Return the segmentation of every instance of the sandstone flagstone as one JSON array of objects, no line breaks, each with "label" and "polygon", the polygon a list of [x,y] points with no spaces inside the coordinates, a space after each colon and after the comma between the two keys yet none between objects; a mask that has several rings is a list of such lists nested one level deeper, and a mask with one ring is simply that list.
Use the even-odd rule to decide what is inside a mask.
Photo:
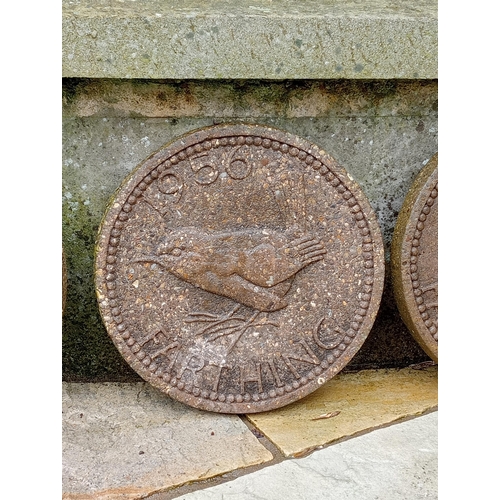
[{"label": "sandstone flagstone", "polygon": [[338,440],[408,417],[418,415],[437,407],[438,397],[438,376],[437,365],[423,369],[408,368],[387,370],[367,370],[355,373],[342,373],[332,379],[317,391],[297,402],[277,410],[258,414],[247,415],[250,421],[287,456],[302,456],[315,449]]},{"label": "sandstone flagstone", "polygon": [[91,384],[63,383],[63,498],[69,500],[128,500],[147,497],[153,493],[189,482],[208,478],[243,467],[260,464],[273,459],[272,454],[260,444],[238,416],[229,416],[200,411],[174,401],[146,383],[127,384],[123,383]]}]

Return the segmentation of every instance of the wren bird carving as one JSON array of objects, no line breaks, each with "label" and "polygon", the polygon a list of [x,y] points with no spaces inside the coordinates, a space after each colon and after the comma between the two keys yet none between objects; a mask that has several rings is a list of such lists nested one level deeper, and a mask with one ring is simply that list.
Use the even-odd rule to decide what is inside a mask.
[{"label": "wren bird carving", "polygon": [[307,229],[305,180],[302,172],[288,169],[290,165],[274,162],[269,165],[269,171],[274,171],[273,176],[268,179],[284,225],[284,229],[256,228],[214,231],[191,227],[184,227],[168,230],[162,241],[156,247],[153,255],[136,257],[135,262],[154,262],[178,278],[207,291],[230,298],[237,302],[237,307],[227,318],[233,317],[242,304],[255,309],[255,314],[272,312],[285,308],[288,304],[285,297],[292,285],[295,275],[304,268],[323,259],[327,252],[322,242]]},{"label": "wren bird carving", "polygon": [[[211,311],[191,311],[183,321],[197,324],[194,335],[188,339],[178,339],[181,343],[185,342],[185,355],[179,355],[182,374],[193,358],[204,360],[201,366],[211,362],[204,353],[214,351],[216,345],[222,357],[219,365],[224,367],[229,355],[246,332],[268,332],[281,327],[279,318],[269,319],[269,314],[287,307],[288,303],[286,296],[292,286],[295,277],[302,269],[324,259],[327,251],[322,241],[308,229],[308,222],[315,219],[307,217],[306,208],[307,203],[305,174],[296,164],[284,158],[267,164],[266,182],[277,205],[276,225],[282,229],[257,227],[241,229],[210,230],[187,226],[174,229],[166,229],[162,240],[157,243],[150,255],[138,255],[132,262],[154,263],[178,278],[208,292],[232,299],[235,303],[230,310],[219,313]],[[241,310],[244,305],[253,309],[249,314]]]},{"label": "wren bird carving", "polygon": [[186,227],[170,231],[157,247],[154,255],[136,258],[136,262],[154,262],[175,276],[193,285],[210,292],[230,298],[240,303],[262,311],[269,312],[281,309],[288,305],[284,297],[291,287],[295,274],[305,267],[322,259],[326,251],[322,243],[310,234],[301,234],[292,228],[281,232],[269,229],[261,229],[226,231],[209,231],[196,228]]}]

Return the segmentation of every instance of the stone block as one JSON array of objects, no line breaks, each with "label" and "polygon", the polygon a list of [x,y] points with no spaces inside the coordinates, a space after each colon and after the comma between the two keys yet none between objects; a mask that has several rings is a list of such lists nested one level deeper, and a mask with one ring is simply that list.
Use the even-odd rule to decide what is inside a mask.
[{"label": "stone block", "polygon": [[[270,500],[321,500],[335,498],[346,500],[373,500],[380,499],[403,500],[438,500],[438,444],[437,433],[438,413],[433,413],[376,431],[332,446],[300,460],[288,460],[252,473],[223,484],[175,497],[179,500],[252,500],[259,498]],[[163,500],[157,497],[153,500]]]},{"label": "stone block", "polygon": [[215,0],[201,2],[194,0],[180,2],[156,0],[137,2],[130,0],[103,1],[95,0],[64,0],[63,5],[62,32],[63,48],[62,61],[63,77],[184,79],[437,79],[437,0],[429,0],[416,3],[406,0],[374,0],[359,2],[280,0],[255,2],[250,0],[227,1]]}]

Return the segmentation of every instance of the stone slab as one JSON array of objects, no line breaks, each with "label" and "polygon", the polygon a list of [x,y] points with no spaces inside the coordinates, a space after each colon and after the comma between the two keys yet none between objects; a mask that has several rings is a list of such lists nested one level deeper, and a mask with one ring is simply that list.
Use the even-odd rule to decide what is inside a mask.
[{"label": "stone slab", "polygon": [[179,79],[420,79],[437,78],[438,44],[437,0],[427,0],[416,3],[410,0],[368,0],[363,2],[334,0],[273,0],[225,0],[195,1],[151,0],[145,3],[132,0],[63,0],[62,19],[62,77]]},{"label": "stone slab", "polygon": [[335,498],[346,500],[375,500],[380,499],[403,500],[438,499],[438,411],[340,443],[301,459],[289,460],[260,470],[223,484],[175,497],[179,500],[253,500],[257,499],[276,500],[321,500]]},{"label": "stone slab", "polygon": [[263,463],[273,459],[272,454],[259,443],[257,439],[237,416],[227,416],[198,411],[174,401],[145,383],[129,384],[71,384],[63,383],[63,482],[63,498],[70,500],[127,500],[141,498],[185,483],[208,478],[240,468]]},{"label": "stone slab", "polygon": [[347,437],[397,421],[406,417],[418,415],[436,408],[438,400],[438,373],[436,365],[425,369],[408,368],[397,370],[366,370],[355,373],[342,373],[332,379],[317,391],[297,402],[277,410],[259,414],[247,415],[250,421],[287,456],[302,456],[322,446]]}]

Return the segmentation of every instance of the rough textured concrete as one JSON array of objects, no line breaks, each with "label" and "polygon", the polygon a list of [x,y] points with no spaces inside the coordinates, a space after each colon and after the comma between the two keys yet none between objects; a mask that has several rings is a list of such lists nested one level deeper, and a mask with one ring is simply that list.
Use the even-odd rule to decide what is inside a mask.
[{"label": "rough textured concrete", "polygon": [[437,366],[421,370],[409,368],[399,370],[368,370],[356,373],[340,374],[313,393],[300,401],[277,410],[248,416],[250,421],[287,456],[300,456],[328,443],[414,415],[419,415],[437,407],[438,399],[438,381]]},{"label": "rough textured concrete", "polygon": [[237,416],[227,416],[198,411],[176,402],[144,383],[134,384],[63,384],[63,498],[75,500],[127,500],[143,498],[153,493],[192,481],[204,479],[226,472],[272,460],[272,454],[259,443],[257,439]]},{"label": "rough textured concrete", "polygon": [[435,412],[390,427],[373,431],[367,434],[335,445],[302,459],[286,461],[214,487],[175,497],[179,500],[254,500],[258,499],[275,500],[322,500],[336,498],[347,500],[378,500],[382,499],[405,500],[438,499],[437,425],[439,413]]},{"label": "rough textured concrete", "polygon": [[129,0],[63,0],[63,77],[210,79],[306,79],[437,78],[437,0],[429,0],[416,3],[409,0],[371,0],[362,2],[334,0],[273,0],[214,0],[202,2],[191,0],[182,2],[155,0],[144,2]]},{"label": "rough textured concrete", "polygon": [[[106,334],[97,309],[93,281],[94,241],[108,200],[127,174],[153,152],[183,133],[218,122],[245,121],[278,127],[318,144],[341,163],[361,186],[378,216],[388,253],[393,227],[405,195],[417,173],[437,150],[437,81],[400,81],[364,82],[347,81],[301,82],[208,82],[118,81],[66,79],[64,83],[63,120],[63,240],[68,266],[67,299],[63,325],[63,374],[66,380],[138,380],[138,376],[123,361]],[[348,368],[391,366],[403,366],[428,359],[403,324],[394,302],[388,274],[380,312],[368,338]]]}]

